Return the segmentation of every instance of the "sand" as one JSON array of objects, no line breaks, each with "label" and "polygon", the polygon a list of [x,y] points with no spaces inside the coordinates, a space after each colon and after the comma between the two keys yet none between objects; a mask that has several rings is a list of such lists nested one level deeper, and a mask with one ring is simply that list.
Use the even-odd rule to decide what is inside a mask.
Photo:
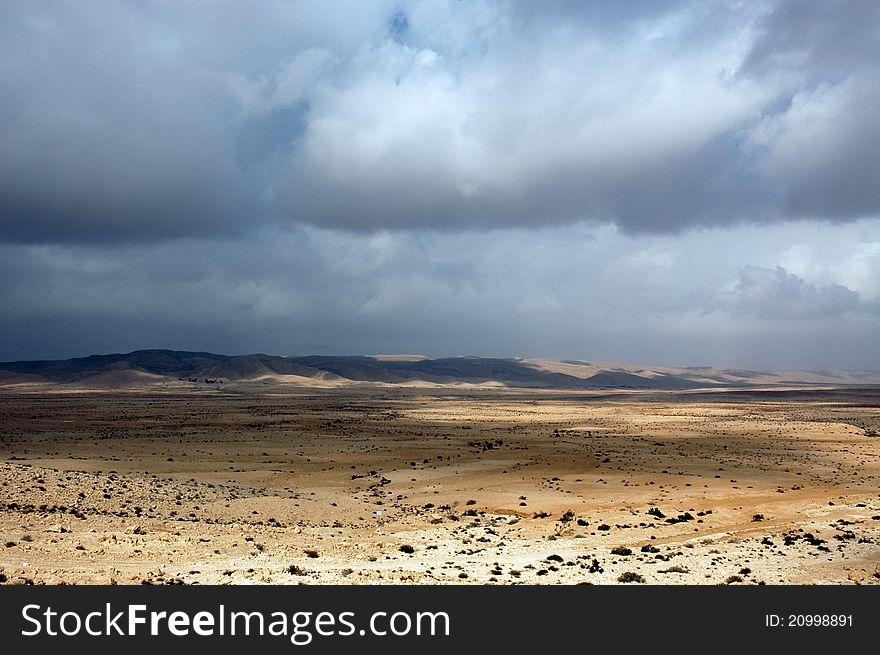
[{"label": "sand", "polygon": [[67,385],[17,384],[0,388],[0,580],[6,583],[219,584],[618,584],[622,575],[649,584],[880,584],[880,437],[880,389],[593,393],[467,388],[367,386],[314,388],[274,382],[270,385],[190,385],[85,389]]}]

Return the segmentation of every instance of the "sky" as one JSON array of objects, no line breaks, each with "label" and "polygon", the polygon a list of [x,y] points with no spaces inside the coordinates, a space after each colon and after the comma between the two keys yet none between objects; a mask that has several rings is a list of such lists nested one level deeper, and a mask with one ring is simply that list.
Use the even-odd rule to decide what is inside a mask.
[{"label": "sky", "polygon": [[211,2],[34,2],[0,3],[0,360],[59,358],[151,348],[290,355],[407,353],[528,357],[762,369],[880,369],[880,4],[872,0],[782,0],[770,2],[429,0]]}]

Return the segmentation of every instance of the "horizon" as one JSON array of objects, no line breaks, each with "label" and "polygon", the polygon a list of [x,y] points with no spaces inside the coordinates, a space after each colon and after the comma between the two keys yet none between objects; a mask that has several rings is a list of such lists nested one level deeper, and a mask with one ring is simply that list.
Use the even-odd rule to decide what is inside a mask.
[{"label": "horizon", "polygon": [[0,120],[4,136],[0,175],[0,361],[27,361],[134,351],[156,343],[214,352],[479,354],[483,356],[618,361],[782,371],[880,370],[880,118],[880,102],[880,3],[861,0],[688,3],[548,2],[536,5],[516,0],[440,3],[423,0],[338,1],[332,13],[321,2],[270,0],[241,13],[216,4],[109,3],[98,12],[83,5],[13,3],[0,7]]},{"label": "horizon", "polygon": [[422,353],[349,353],[341,354],[319,353],[282,354],[267,352],[218,352],[202,350],[188,350],[173,348],[153,348],[147,347],[124,352],[110,352],[92,353],[62,358],[43,358],[20,360],[0,360],[0,364],[9,364],[51,362],[60,362],[85,359],[93,357],[125,357],[133,354],[150,352],[184,354],[191,355],[198,354],[228,358],[239,357],[268,357],[289,359],[293,360],[314,357],[343,359],[370,358],[381,362],[394,361],[405,361],[459,359],[495,360],[530,363],[544,361],[554,363],[592,366],[611,371],[655,370],[668,369],[694,370],[707,369],[726,372],[761,373],[779,374],[792,373],[829,374],[838,373],[880,373],[879,369],[861,368],[819,369],[755,369],[722,365],[666,364],[614,360],[537,357],[511,355],[488,356],[470,353],[449,355],[430,355]]}]

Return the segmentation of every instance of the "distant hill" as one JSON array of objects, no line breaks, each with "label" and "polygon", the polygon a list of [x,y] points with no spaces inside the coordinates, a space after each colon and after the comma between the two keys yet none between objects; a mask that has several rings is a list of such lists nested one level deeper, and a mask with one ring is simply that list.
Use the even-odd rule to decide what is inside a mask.
[{"label": "distant hill", "polygon": [[678,390],[698,388],[708,386],[703,383],[667,374],[649,377],[618,371],[603,371],[587,378],[585,382],[589,383],[591,387],[612,388],[655,389]]},{"label": "distant hill", "polygon": [[299,375],[310,377],[320,372],[300,365],[289,358],[265,355],[226,356],[211,353],[162,350],[140,350],[125,354],[95,355],[87,357],[61,360],[5,362],[0,364],[0,370],[7,373],[34,376],[53,382],[78,382],[100,374],[130,370],[171,378],[217,379],[234,380],[256,378],[262,374]]},{"label": "distant hill", "polygon": [[464,383],[498,382],[511,386],[549,388],[577,388],[592,387],[583,380],[565,374],[543,371],[517,360],[475,357],[462,357],[403,361],[381,360],[364,356],[341,357],[319,356],[297,357],[293,361],[305,366],[330,372],[340,377],[352,380],[397,383],[421,381],[443,384]]},{"label": "distant hill", "polygon": [[323,356],[285,357],[261,354],[235,355],[165,350],[139,350],[132,353],[100,355],[63,360],[0,362],[0,384],[47,382],[65,384],[78,383],[112,387],[152,384],[171,381],[219,383],[251,381],[270,381],[320,386],[356,383],[453,385],[458,384],[492,384],[518,388],[678,390],[756,385],[878,383],[880,378],[877,374],[851,372],[843,374],[829,371],[779,374],[705,367],[689,368],[642,368],[618,365],[603,365],[575,360],[566,361],[472,357],[429,358],[416,356]]}]

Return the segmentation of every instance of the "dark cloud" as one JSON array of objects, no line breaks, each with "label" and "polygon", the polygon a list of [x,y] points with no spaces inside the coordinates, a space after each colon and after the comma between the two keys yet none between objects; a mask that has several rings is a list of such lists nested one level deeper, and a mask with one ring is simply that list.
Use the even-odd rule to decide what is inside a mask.
[{"label": "dark cloud", "polygon": [[356,230],[484,228],[609,220],[634,233],[679,231],[694,226],[816,217],[849,220],[880,210],[878,119],[878,4],[853,2],[781,2],[770,6],[732,3],[647,2],[543,3],[539,12],[532,3],[354,3],[329,13],[320,3],[261,3],[244,13],[234,4],[216,3],[206,7],[152,3],[100,5],[28,3],[4,5],[0,25],[0,118],[4,130],[0,162],[0,238],[22,242],[110,242],[243,234],[277,220]]},{"label": "dark cloud", "polygon": [[269,0],[243,7],[232,0],[208,3],[4,3],[0,14],[0,358],[67,356],[151,346],[286,354],[410,352],[433,354],[526,355],[669,363],[830,367],[877,361],[880,286],[880,143],[877,2],[696,3],[683,0],[582,2],[339,0]]},{"label": "dark cloud", "polygon": [[[97,5],[35,2],[5,5],[0,11],[0,118],[3,133],[0,154],[0,238],[25,242],[114,242],[247,233],[270,218],[270,170],[252,164],[270,161],[302,132],[302,108],[283,106],[274,115],[243,117],[234,91],[236,75],[258,76],[276,69],[315,39],[346,54],[339,41],[346,28],[356,40],[366,38],[360,21],[328,18],[319,3],[262,3],[259,12],[243,11],[230,2],[201,7],[159,3],[109,3]],[[373,23],[372,9],[363,12],[366,23]]]},{"label": "dark cloud", "polygon": [[[246,239],[183,240],[149,245],[7,245],[0,248],[0,359],[63,357],[150,347],[282,354],[415,352],[433,355],[539,356],[652,364],[736,365],[762,368],[879,367],[880,227],[875,220],[840,229],[829,225],[809,236],[792,227],[750,227],[689,233],[681,236],[627,236],[609,227],[592,230],[583,226],[465,233],[351,233],[305,228],[263,231]],[[772,266],[742,267],[742,261],[798,260],[798,275]],[[808,341],[834,342],[824,350],[793,346]],[[802,247],[786,254],[794,238]]]},{"label": "dark cloud", "polygon": [[232,104],[213,101],[219,97],[218,82],[178,51],[185,35],[164,30],[150,16],[119,5],[106,6],[107,14],[93,6],[38,3],[3,7],[0,77],[4,91],[0,105],[3,145],[0,157],[0,232],[4,237],[25,241],[106,241],[238,231],[254,200],[254,188],[234,163],[227,142]]},{"label": "dark cloud", "polygon": [[875,70],[880,58],[880,43],[876,27],[880,22],[880,4],[872,0],[783,0],[775,5],[757,24],[756,37],[741,67],[741,72],[750,75],[762,75],[794,74],[813,80],[832,80],[862,69]]}]

